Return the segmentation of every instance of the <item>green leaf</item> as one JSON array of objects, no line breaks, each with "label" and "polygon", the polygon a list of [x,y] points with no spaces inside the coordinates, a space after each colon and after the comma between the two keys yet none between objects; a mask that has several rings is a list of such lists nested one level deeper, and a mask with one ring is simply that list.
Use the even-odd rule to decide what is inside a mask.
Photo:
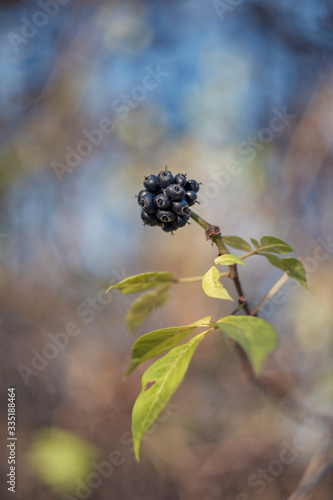
[{"label": "green leaf", "polygon": [[293,252],[293,250],[287,243],[280,239],[270,236],[265,236],[261,238],[260,245],[260,251],[261,249],[267,252],[271,252],[275,253],[282,254]]},{"label": "green leaf", "polygon": [[199,334],[183,345],[176,347],[163,357],[150,366],[143,375],[142,380],[142,389],[133,407],[132,420],[132,430],[135,454],[138,461],[141,441],[146,432],[154,422],[180,384],[186,373],[189,363],[196,348],[200,342],[210,330]]},{"label": "green leaf", "polygon": [[171,272],[148,272],[129,277],[114,285],[108,288],[107,292],[112,289],[119,289],[122,294],[127,294],[134,293],[147,290],[155,287],[163,283],[173,282],[173,276]]},{"label": "green leaf", "polygon": [[171,285],[167,284],[158,286],[155,290],[147,292],[139,297],[133,302],[128,311],[126,315],[126,322],[130,331],[133,332],[140,324],[144,322],[149,315],[159,306],[163,304],[169,297],[168,291]]},{"label": "green leaf", "polygon": [[258,249],[260,246],[259,242],[255,239],[254,238],[250,238],[251,241],[255,249]]},{"label": "green leaf", "polygon": [[265,358],[276,346],[277,342],[277,336],[275,331],[271,324],[260,318],[249,316],[227,316],[217,322],[217,326],[226,334],[242,346],[249,358],[256,374],[261,372]]},{"label": "green leaf", "polygon": [[218,257],[214,260],[214,264],[217,265],[233,265],[235,264],[246,265],[245,262],[238,257],[230,254],[226,254]]},{"label": "green leaf", "polygon": [[223,236],[223,240],[225,244],[231,247],[236,249],[250,252],[252,251],[252,246],[251,248],[250,244],[240,237],[231,235],[232,236]]},{"label": "green leaf", "polygon": [[276,267],[277,267],[280,269],[282,269],[281,264],[282,260],[281,258],[271,254],[262,252],[262,253],[258,254],[266,257],[269,262]]},{"label": "green leaf", "polygon": [[198,327],[204,326],[207,327],[210,323],[211,317],[209,316],[195,322],[189,325],[185,326],[167,328],[154,331],[141,336],[133,345],[130,365],[127,371],[126,376],[133,372],[135,368],[145,361],[165,352],[179,344],[185,337],[189,335]]},{"label": "green leaf", "polygon": [[306,277],[306,272],[302,263],[298,259],[292,258],[280,258],[274,255],[263,253],[259,254],[266,257],[271,264],[287,273],[289,277],[295,280],[301,284],[307,291],[308,289]]},{"label": "green leaf", "polygon": [[285,272],[287,273],[289,277],[295,280],[301,284],[306,290],[310,290],[309,289],[307,284],[306,273],[305,269],[302,263],[297,259],[288,257],[283,259],[283,263]]},{"label": "green leaf", "polygon": [[220,278],[220,274],[218,270],[214,264],[208,271],[204,276],[202,282],[202,287],[206,295],[210,296],[210,297],[233,301],[232,297],[229,295],[228,291],[224,288],[219,280]]}]

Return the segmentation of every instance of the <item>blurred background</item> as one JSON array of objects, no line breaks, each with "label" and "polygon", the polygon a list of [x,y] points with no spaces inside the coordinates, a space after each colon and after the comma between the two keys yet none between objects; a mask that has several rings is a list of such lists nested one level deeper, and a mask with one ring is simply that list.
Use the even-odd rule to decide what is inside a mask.
[{"label": "blurred background", "polygon": [[[333,4],[328,0],[306,0],[301,5],[285,0],[170,1],[111,1],[42,0],[1,2],[0,86],[0,268],[1,381],[1,432],[7,438],[7,387],[16,387],[17,421],[17,499],[50,500],[61,498],[140,500],[223,500],[284,499],[294,490],[320,439],[320,434],[297,425],[244,381],[232,349],[219,335],[207,338],[195,355],[185,379],[162,417],[143,442],[140,465],[134,461],[130,436],[132,406],[140,390],[140,380],[147,363],[123,381],[135,337],[155,329],[186,324],[210,314],[216,319],[231,312],[233,305],[204,296],[199,283],[174,286],[170,300],[141,326],[134,337],[129,335],[123,318],[134,296],[105,295],[105,289],[126,276],[148,271],[172,271],[176,277],[204,275],[216,254],[195,222],[172,235],[142,225],[135,195],[140,191],[145,174],[158,173],[166,164],[174,174],[181,172],[202,182],[197,213],[222,229],[222,233],[257,238],[269,234],[286,240],[304,260],[311,294],[289,282],[263,309],[260,316],[272,322],[279,335],[279,346],[265,365],[307,405],[326,412],[333,412],[332,258],[333,248],[332,198],[333,60]],[[254,256],[240,277],[251,305],[256,306],[282,273]],[[331,499],[332,478],[327,478],[317,489],[313,498]],[[280,454],[298,439],[288,465],[279,463]],[[1,473],[8,474],[7,451],[3,440]],[[268,470],[269,479],[259,479],[259,469]],[[4,485],[1,498],[11,495]]]}]

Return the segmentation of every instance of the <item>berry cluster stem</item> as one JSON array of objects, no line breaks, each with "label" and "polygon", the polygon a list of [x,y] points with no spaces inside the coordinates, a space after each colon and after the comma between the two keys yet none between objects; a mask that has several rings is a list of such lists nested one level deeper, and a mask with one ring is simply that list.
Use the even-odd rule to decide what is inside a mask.
[{"label": "berry cluster stem", "polygon": [[202,218],[194,212],[191,209],[190,216],[190,217],[202,227],[206,232],[206,236],[207,238],[212,240],[213,243],[215,243],[219,251],[219,255],[222,255],[230,253],[229,252],[224,243],[221,234],[220,230],[216,231],[216,233],[211,236],[207,237],[207,231],[217,228],[217,226],[215,226],[209,223]]},{"label": "berry cluster stem", "polygon": [[[196,222],[205,230],[206,234],[206,238],[210,239],[217,247],[220,255],[230,254],[223,241],[220,229],[216,226],[212,225],[199,216],[191,210],[190,217]],[[238,294],[238,299],[240,304],[243,304],[244,311],[249,315],[252,315],[249,307],[240,282],[237,269],[237,265],[229,265],[229,276],[233,281]]]}]

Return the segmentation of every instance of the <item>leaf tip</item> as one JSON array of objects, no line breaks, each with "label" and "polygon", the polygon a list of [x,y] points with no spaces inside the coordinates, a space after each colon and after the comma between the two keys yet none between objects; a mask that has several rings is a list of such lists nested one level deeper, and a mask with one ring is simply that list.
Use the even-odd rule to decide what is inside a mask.
[{"label": "leaf tip", "polygon": [[138,441],[138,438],[133,437],[134,443],[134,451],[136,460],[139,464],[140,460],[140,451],[141,441],[142,440]]},{"label": "leaf tip", "polygon": [[133,372],[138,365],[132,362],[134,361],[132,360],[124,376],[123,375],[123,380],[126,380],[129,375]]},{"label": "leaf tip", "polygon": [[135,326],[130,323],[131,322],[126,321],[128,330],[129,333],[132,334],[135,332],[136,328]]}]

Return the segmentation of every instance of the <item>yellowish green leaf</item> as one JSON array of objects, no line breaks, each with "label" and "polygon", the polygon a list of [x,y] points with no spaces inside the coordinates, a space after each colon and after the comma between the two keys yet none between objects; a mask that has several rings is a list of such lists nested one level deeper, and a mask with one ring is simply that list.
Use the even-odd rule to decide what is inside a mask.
[{"label": "yellowish green leaf", "polygon": [[196,348],[203,338],[210,330],[199,334],[183,345],[176,347],[149,367],[142,377],[142,389],[134,405],[132,416],[132,431],[134,443],[134,450],[138,461],[141,442],[144,435],[154,422],[180,384],[184,377],[193,354]]},{"label": "yellowish green leaf", "polygon": [[210,325],[211,316],[208,316],[189,325],[183,326],[166,328],[150,332],[140,337],[133,345],[130,365],[126,374],[126,376],[133,372],[135,368],[145,361],[161,354],[169,350],[179,344],[183,339],[189,335],[198,327],[206,327]]},{"label": "yellowish green leaf", "polygon": [[220,274],[218,270],[214,264],[208,271],[204,276],[202,282],[202,286],[203,290],[208,297],[219,298],[225,300],[229,300],[233,301],[232,297],[230,296],[228,292],[223,286],[219,280],[220,278]]},{"label": "yellowish green leaf", "polygon": [[227,265],[227,266],[236,264],[245,265],[246,265],[245,262],[238,257],[230,254],[224,254],[226,255],[221,255],[214,260],[214,264],[217,265]]},{"label": "yellowish green leaf", "polygon": [[112,289],[119,289],[122,294],[127,294],[134,293],[147,290],[158,286],[161,284],[171,283],[173,279],[173,276],[171,272],[147,272],[149,273],[144,273],[127,278],[116,284],[108,288],[107,292]]}]

